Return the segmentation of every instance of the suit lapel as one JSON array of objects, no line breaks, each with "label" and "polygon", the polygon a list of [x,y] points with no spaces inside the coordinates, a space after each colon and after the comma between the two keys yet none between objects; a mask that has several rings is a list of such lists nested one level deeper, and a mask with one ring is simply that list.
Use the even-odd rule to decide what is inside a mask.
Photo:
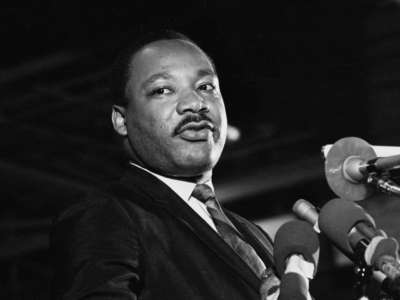
[{"label": "suit lapel", "polygon": [[260,286],[260,280],[247,265],[215,231],[180,198],[177,194],[161,181],[152,175],[136,167],[131,167],[121,181],[122,187],[121,191],[121,184],[112,191],[129,198],[129,190],[133,188],[141,190],[143,193],[151,197],[153,204],[148,203],[145,205],[156,205],[169,213],[172,217],[177,219],[182,224],[192,231],[195,236],[200,239],[207,248],[212,251],[234,271],[238,273],[248,284],[258,291]]}]

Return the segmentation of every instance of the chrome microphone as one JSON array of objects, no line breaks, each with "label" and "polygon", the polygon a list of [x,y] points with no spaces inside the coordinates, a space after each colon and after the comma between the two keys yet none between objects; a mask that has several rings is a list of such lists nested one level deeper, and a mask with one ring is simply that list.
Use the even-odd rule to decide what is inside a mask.
[{"label": "chrome microphone", "polygon": [[339,140],[331,146],[324,146],[322,150],[325,157],[325,173],[328,184],[333,191],[340,197],[352,201],[358,201],[368,198],[374,190],[373,186],[377,187],[379,190],[400,196],[400,187],[388,178],[382,178],[376,175],[392,169],[400,167],[400,156],[399,152],[394,155],[383,157],[378,157],[375,152],[373,147],[363,140],[356,137],[347,137]]}]

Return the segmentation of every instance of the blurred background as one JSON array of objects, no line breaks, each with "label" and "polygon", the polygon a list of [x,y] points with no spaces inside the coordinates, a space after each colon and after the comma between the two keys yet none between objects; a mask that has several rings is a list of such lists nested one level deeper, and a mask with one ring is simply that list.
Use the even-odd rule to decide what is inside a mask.
[{"label": "blurred background", "polygon": [[[215,171],[214,180],[219,197],[226,207],[262,225],[271,235],[282,222],[291,218],[291,208],[296,199],[303,198],[320,207],[335,196],[326,183],[321,147],[346,136],[358,136],[375,145],[400,145],[399,120],[400,106],[400,5],[398,1],[381,0],[345,1],[264,1],[258,4],[247,1],[155,1],[103,2],[49,0],[36,2],[20,1],[1,5],[0,110],[0,182],[2,207],[0,211],[0,299],[49,299],[49,286],[52,275],[48,235],[53,217],[68,206],[79,201],[85,192],[120,175],[124,162],[111,127],[110,110],[113,101],[107,91],[107,74],[116,53],[142,31],[165,28],[181,31],[199,43],[215,59],[230,123],[237,135],[227,146],[220,162]],[[312,292],[316,299],[354,299],[352,287],[354,282],[353,267],[321,237],[321,258],[318,276],[311,284]],[[395,237],[400,238],[400,200],[379,194],[359,203],[376,219],[378,226]],[[378,293],[371,283],[371,297]]]}]

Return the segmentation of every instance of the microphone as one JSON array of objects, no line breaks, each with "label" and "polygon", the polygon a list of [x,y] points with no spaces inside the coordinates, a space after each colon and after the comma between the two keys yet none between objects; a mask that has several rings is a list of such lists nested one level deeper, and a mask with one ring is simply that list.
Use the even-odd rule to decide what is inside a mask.
[{"label": "microphone", "polygon": [[372,266],[378,271],[373,272],[373,277],[380,283],[383,290],[397,299],[400,299],[400,265],[398,259],[398,242],[392,238],[387,238],[387,235],[381,230],[376,230],[374,219],[359,206],[354,203],[340,199],[334,199],[325,204],[321,210],[321,214],[319,216],[316,208],[309,202],[303,199],[299,199],[293,206],[293,212],[300,218],[306,220],[315,226],[319,219],[321,231],[347,256],[352,260],[357,262],[357,257],[352,249],[358,249],[357,254],[362,256],[367,265]]},{"label": "microphone", "polygon": [[339,140],[329,148],[329,152],[327,146],[323,147],[323,151],[325,158],[325,173],[328,184],[335,193],[340,197],[353,201],[361,200],[367,198],[372,192],[371,187],[365,184],[372,184],[386,192],[400,195],[400,188],[393,182],[387,178],[383,179],[371,175],[389,170],[395,168],[400,167],[400,154],[383,157],[377,157],[373,147],[363,140],[355,137],[347,137]]},{"label": "microphone", "polygon": [[314,230],[318,233],[320,233],[320,230],[318,225],[318,221],[319,213],[316,207],[309,202],[303,199],[298,199],[295,203],[292,208],[292,210],[297,217],[301,219],[306,221],[313,226]]},{"label": "microphone", "polygon": [[343,176],[348,180],[355,183],[360,182],[366,179],[370,173],[374,172],[378,172],[388,170],[400,166],[400,155],[394,155],[396,156],[383,157],[379,157],[372,159],[368,160],[364,159],[360,156],[350,156],[346,158],[343,164]]},{"label": "microphone", "polygon": [[286,223],[279,228],[276,234],[274,244],[274,260],[277,272],[281,279],[280,294],[277,300],[294,299],[309,299],[308,286],[308,279],[312,279],[316,273],[318,264],[319,254],[319,241],[318,236],[310,225],[306,221],[294,220]]},{"label": "microphone", "polygon": [[[366,174],[369,170],[382,171],[394,168],[400,166],[400,147],[390,146],[374,146],[370,145],[365,141],[359,138],[353,137],[347,137],[337,141],[334,145],[326,145],[322,147],[322,152],[325,158],[327,158],[331,150],[341,146],[340,144],[346,144],[345,146],[351,146],[350,144],[356,147],[360,147],[359,153],[354,153],[355,155],[348,156],[345,162],[344,176],[349,177],[349,180],[358,181],[365,179]],[[361,152],[367,148],[371,154],[375,154],[375,158],[369,158]]]},{"label": "microphone", "polygon": [[365,252],[365,260],[368,265],[373,266],[377,269],[380,270],[391,279],[400,278],[400,267],[399,258],[398,254],[399,246],[398,242],[393,238],[388,238],[377,236],[372,239]]},{"label": "microphone", "polygon": [[372,240],[377,237],[387,238],[383,231],[376,229],[374,220],[369,214],[365,212],[363,208],[356,204],[339,198],[335,198],[328,202],[323,206],[319,215],[315,207],[310,203],[303,199],[298,200],[293,207],[293,211],[298,217],[307,221],[315,226],[318,225],[318,229],[324,233],[335,245],[340,250],[353,261],[359,258],[354,250],[358,248],[362,256]]},{"label": "microphone", "polygon": [[309,289],[307,280],[302,276],[297,273],[293,272],[289,272],[284,274],[281,279],[279,295],[277,300],[308,300]]},{"label": "microphone", "polygon": [[364,210],[359,206],[352,202],[344,200],[339,198],[335,198],[327,202],[321,209],[318,219],[319,228],[338,248],[353,260],[357,258],[354,249],[363,253],[369,242],[372,238],[378,235],[375,229],[375,225],[371,217],[368,217]]},{"label": "microphone", "polygon": [[[309,223],[314,226],[314,230],[318,233],[320,233],[320,229],[318,223],[319,214],[319,210],[314,205],[307,201],[303,199],[298,199],[295,203],[292,208],[292,210],[297,217],[308,222]],[[374,219],[364,210],[360,206],[356,206],[359,207],[368,219],[369,223],[374,226],[366,226],[362,223],[357,223],[355,226],[356,229],[367,238],[371,239],[377,235],[381,235],[386,237],[385,231],[374,229],[376,226]],[[343,205],[352,206],[352,207],[356,204],[345,204]]]},{"label": "microphone", "polygon": [[[366,215],[361,207],[351,202],[341,199],[335,199],[330,201],[322,207],[321,212],[318,219],[321,231],[341,249],[348,253],[355,261],[363,259],[367,265],[373,267],[387,276],[386,283],[382,284],[382,288],[391,288],[385,291],[396,297],[400,297],[400,285],[395,286],[400,280],[400,263],[398,259],[398,243],[395,239],[380,235],[382,233],[377,230],[371,220],[371,218]],[[340,220],[338,222],[338,216],[340,216]]]}]

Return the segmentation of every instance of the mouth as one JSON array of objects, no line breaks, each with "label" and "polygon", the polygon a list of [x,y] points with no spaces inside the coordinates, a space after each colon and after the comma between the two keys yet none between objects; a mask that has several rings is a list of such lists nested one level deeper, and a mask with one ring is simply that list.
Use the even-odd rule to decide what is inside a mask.
[{"label": "mouth", "polygon": [[199,131],[205,129],[207,129],[211,131],[214,131],[214,127],[212,123],[207,121],[202,121],[200,122],[192,122],[188,123],[183,126],[179,128],[178,127],[177,133],[179,134],[183,132],[183,131],[190,130]]},{"label": "mouth", "polygon": [[213,134],[215,130],[215,128],[212,123],[211,123],[207,121],[196,122],[198,123],[191,122],[181,127],[177,130],[176,134],[183,138],[183,139],[191,141],[205,141],[209,139]]}]

